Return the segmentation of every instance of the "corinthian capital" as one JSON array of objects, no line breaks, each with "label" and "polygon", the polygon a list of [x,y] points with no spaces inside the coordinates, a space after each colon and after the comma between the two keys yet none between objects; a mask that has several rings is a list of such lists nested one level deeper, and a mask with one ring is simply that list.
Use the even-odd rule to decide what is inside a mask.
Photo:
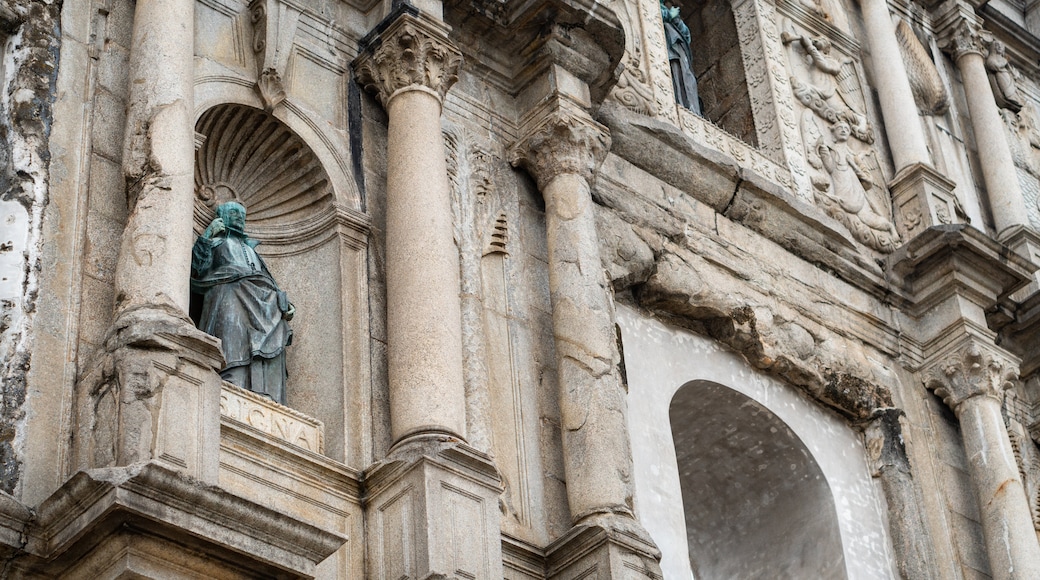
[{"label": "corinthian capital", "polygon": [[462,62],[461,53],[448,38],[449,27],[440,22],[405,12],[401,14],[375,38],[370,41],[353,63],[358,81],[366,90],[375,93],[385,108],[394,95],[409,90],[422,90],[435,95],[442,101],[448,90],[458,79],[458,72]]},{"label": "corinthian capital", "polygon": [[970,343],[952,352],[926,368],[924,374],[926,387],[934,391],[954,412],[963,401],[978,396],[987,396],[1002,400],[1004,391],[1012,387],[1018,379],[1018,366],[1014,360],[993,348],[989,348],[974,342]]},{"label": "corinthian capital", "polygon": [[512,165],[524,167],[536,180],[540,189],[544,190],[546,185],[560,174],[577,174],[591,182],[593,173],[603,161],[610,148],[611,141],[607,128],[596,122],[583,110],[575,106],[558,106],[539,120],[511,147],[509,154]]},{"label": "corinthian capital", "polygon": [[982,27],[982,22],[971,7],[955,0],[951,0],[946,3],[940,13],[936,28],[939,39],[939,46],[956,60],[965,54],[974,53],[985,56],[988,34]]}]

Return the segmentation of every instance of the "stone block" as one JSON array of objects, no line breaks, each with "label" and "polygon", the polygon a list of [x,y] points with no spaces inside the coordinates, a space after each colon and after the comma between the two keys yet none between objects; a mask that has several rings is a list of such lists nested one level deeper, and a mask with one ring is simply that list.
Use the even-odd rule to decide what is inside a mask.
[{"label": "stone block", "polygon": [[380,580],[395,580],[401,578],[456,577],[477,580],[496,580],[503,577],[498,500],[501,489],[501,481],[489,457],[458,443],[431,440],[410,442],[410,449],[400,450],[389,459],[371,468],[366,479],[368,488],[366,524],[368,541],[368,576]]}]

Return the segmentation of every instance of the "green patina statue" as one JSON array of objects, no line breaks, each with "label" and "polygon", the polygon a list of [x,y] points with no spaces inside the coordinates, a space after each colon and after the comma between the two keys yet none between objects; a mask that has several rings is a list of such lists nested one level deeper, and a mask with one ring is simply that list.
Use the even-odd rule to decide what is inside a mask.
[{"label": "green patina statue", "polygon": [[244,230],[246,213],[244,206],[236,202],[228,202],[216,207],[217,216],[193,245],[191,291],[201,297],[201,310],[196,319],[199,329],[220,339],[227,366],[220,372],[224,380],[267,397],[281,404],[286,400],[286,382],[285,349],[292,341],[292,332],[287,323],[293,317],[295,309],[277,285],[264,262],[254,249],[259,243],[247,237]]},{"label": "green patina statue", "polygon": [[675,97],[677,103],[701,116],[701,111],[696,78],[692,69],[691,32],[680,16],[680,8],[671,0],[662,0],[660,6],[664,28]]}]

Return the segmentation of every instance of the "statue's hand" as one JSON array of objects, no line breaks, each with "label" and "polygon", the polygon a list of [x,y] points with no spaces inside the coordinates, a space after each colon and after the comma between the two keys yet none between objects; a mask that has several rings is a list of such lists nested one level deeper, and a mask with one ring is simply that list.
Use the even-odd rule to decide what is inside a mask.
[{"label": "statue's hand", "polygon": [[295,314],[295,306],[290,302],[287,309],[283,314],[283,318],[288,321],[292,320]]},{"label": "statue's hand", "polygon": [[226,231],[226,227],[222,219],[218,217],[214,219],[204,232],[203,237],[210,239],[216,236],[225,231]]}]

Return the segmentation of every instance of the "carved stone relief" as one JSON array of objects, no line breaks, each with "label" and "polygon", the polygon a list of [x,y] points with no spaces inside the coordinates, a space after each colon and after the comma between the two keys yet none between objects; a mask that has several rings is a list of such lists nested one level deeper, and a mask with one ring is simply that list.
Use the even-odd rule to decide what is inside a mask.
[{"label": "carved stone relief", "polygon": [[675,120],[675,105],[672,99],[672,90],[664,37],[660,24],[659,4],[654,0],[625,0],[616,7],[625,30],[627,48],[622,60],[624,66],[617,82],[610,96],[629,110],[652,117]]},{"label": "carved stone relief", "polygon": [[310,148],[286,125],[270,115],[249,107],[234,105],[220,105],[204,113],[198,122],[197,131],[206,137],[196,153],[195,179],[196,197],[196,226],[205,226],[213,216],[213,207],[228,201],[238,201],[247,207],[253,225],[262,226],[277,222],[299,222],[313,215],[332,200],[332,192],[328,175]]},{"label": "carved stone relief", "polygon": [[874,144],[874,131],[867,119],[866,103],[854,60],[842,51],[829,38],[808,34],[790,23],[781,38],[788,48],[792,72],[790,79],[792,90],[801,107],[801,135],[808,163],[815,203],[849,230],[858,241],[878,251],[892,252],[898,244],[899,237],[894,224],[891,201]]},{"label": "carved stone relief", "polygon": [[1021,188],[1026,201],[1026,207],[1031,224],[1040,230],[1040,130],[1037,119],[1037,104],[1028,100],[1017,113],[1007,108],[1001,109],[1001,116],[1004,121],[1008,136],[1008,142],[1017,171]]},{"label": "carved stone relief", "polygon": [[733,5],[733,12],[744,59],[745,73],[750,93],[760,148],[770,159],[788,166],[795,194],[806,200],[811,200],[811,185],[799,144],[798,126],[793,97],[790,87],[788,69],[784,61],[782,40],[776,25],[778,15],[772,3],[753,0],[746,0]]},{"label": "carved stone relief", "polygon": [[896,28],[896,34],[904,64],[907,72],[911,87],[919,112],[923,115],[942,115],[949,109],[949,96],[937,69],[927,48],[923,45],[907,22],[901,19]]}]

